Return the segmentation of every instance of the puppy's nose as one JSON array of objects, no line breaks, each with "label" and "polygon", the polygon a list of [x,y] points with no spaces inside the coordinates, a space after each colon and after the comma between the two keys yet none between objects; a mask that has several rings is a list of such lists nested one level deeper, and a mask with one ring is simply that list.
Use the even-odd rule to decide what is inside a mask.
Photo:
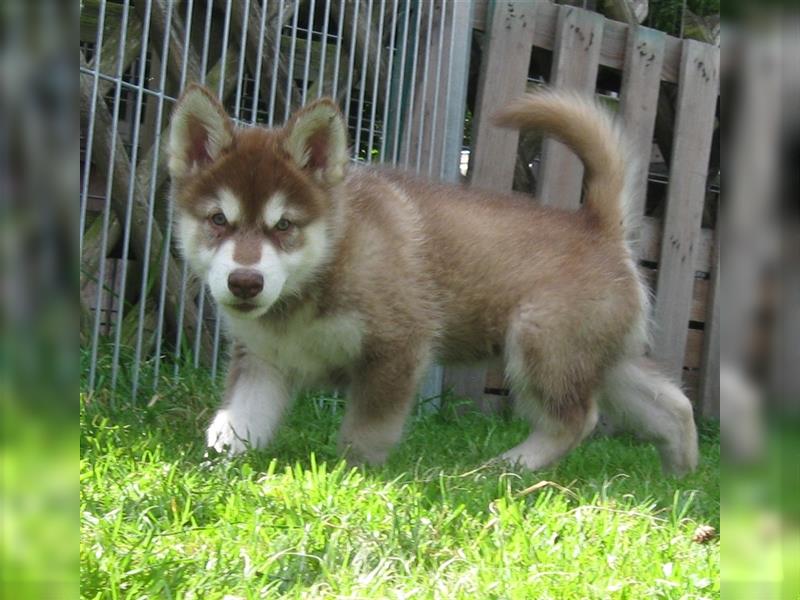
[{"label": "puppy's nose", "polygon": [[263,288],[263,277],[259,272],[252,269],[236,269],[229,274],[228,281],[228,286],[233,295],[241,299],[250,299],[257,295]]}]

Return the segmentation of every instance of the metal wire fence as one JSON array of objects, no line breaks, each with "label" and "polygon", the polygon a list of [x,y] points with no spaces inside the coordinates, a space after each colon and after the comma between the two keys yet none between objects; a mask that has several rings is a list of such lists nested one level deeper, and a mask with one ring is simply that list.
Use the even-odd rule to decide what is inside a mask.
[{"label": "metal wire fence", "polygon": [[[215,92],[239,126],[278,126],[297,108],[316,97],[329,96],[337,100],[348,123],[354,161],[395,163],[442,179],[457,179],[463,138],[472,2],[409,0],[119,0],[85,0],[81,2],[80,70],[81,114],[80,258],[81,262],[81,342],[86,360],[88,390],[104,385],[114,390],[124,377],[135,395],[143,386],[155,387],[163,376],[179,376],[184,366],[207,366],[215,377],[220,371],[225,343],[218,313],[199,282],[194,281],[174,247],[172,208],[168,202],[165,145],[170,110],[186,83],[197,80]],[[441,374],[434,370],[422,392],[431,395],[439,390]]]}]

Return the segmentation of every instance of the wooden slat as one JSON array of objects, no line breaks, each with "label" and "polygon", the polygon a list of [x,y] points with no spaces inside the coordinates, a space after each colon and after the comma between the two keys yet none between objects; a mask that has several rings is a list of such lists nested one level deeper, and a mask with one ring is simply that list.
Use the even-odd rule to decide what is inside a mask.
[{"label": "wooden slat", "polygon": [[719,237],[718,235],[715,247],[715,255],[714,266],[710,283],[708,296],[707,315],[705,321],[704,342],[702,352],[702,361],[699,386],[698,411],[705,417],[720,418],[720,385],[719,378],[720,356],[719,305],[717,293],[720,278]]},{"label": "wooden slat", "polygon": [[692,293],[694,257],[700,238],[701,221],[714,124],[719,81],[719,51],[716,47],[686,39],[682,58],[670,180],[654,313],[655,337],[652,354],[674,377],[680,375],[685,347]]},{"label": "wooden slat", "polygon": [[687,328],[686,343],[682,368],[696,369],[700,369],[702,362],[702,356],[704,340],[704,331],[700,329]]},{"label": "wooden slat", "polygon": [[[552,87],[594,94],[597,77],[604,18],[599,14],[568,6],[562,6],[558,15],[551,83]],[[543,144],[541,165],[537,196],[543,204],[574,210],[580,207],[583,172],[583,166],[578,157],[562,144],[552,139],[546,139]]]},{"label": "wooden slat", "polygon": [[[531,54],[532,37],[535,21],[535,4],[497,3],[495,7],[489,32],[484,42],[484,54],[481,67],[475,113],[474,130],[474,147],[471,157],[471,185],[494,191],[505,192],[511,189],[513,181],[513,172],[518,143],[518,132],[496,127],[490,121],[491,114],[502,106],[524,93]],[[486,409],[494,405],[482,403],[486,378],[486,367],[446,367],[443,382],[445,389],[450,388],[456,395],[473,398],[481,409]]]},{"label": "wooden slat", "polygon": [[[599,62],[603,66],[621,70],[625,63],[627,32],[628,26],[624,23],[606,19],[601,46]],[[537,1],[538,7],[536,25],[533,42],[535,46],[550,50],[554,48],[555,37],[554,33],[559,9],[559,5],[544,1]],[[678,77],[681,52],[681,40],[672,36],[667,36],[665,40],[664,58],[660,76],[661,80],[674,83],[678,81]],[[486,16],[488,0],[476,0],[473,27],[479,30],[484,30]]]},{"label": "wooden slat", "polygon": [[649,165],[656,116],[665,41],[665,33],[644,27],[629,28],[620,95],[620,115],[633,150],[633,156],[639,158],[640,162],[636,164],[637,172],[630,211],[637,219],[643,216],[646,196]]},{"label": "wooden slat", "polygon": [[[122,33],[121,23],[115,23],[112,29],[105,35],[101,52],[101,59],[98,66],[96,59],[96,54],[87,67],[92,70],[97,70],[103,75],[116,76],[119,72],[125,73],[133,61],[140,56],[142,37],[142,23],[138,16],[132,12],[129,15],[125,44],[122,59],[122,68],[120,69],[118,64],[119,44],[121,43]],[[110,80],[98,79],[98,95],[102,97],[109,91],[114,84]]]},{"label": "wooden slat", "polygon": [[532,38],[536,15],[534,5],[497,2],[495,7],[490,30],[484,42],[484,56],[482,60],[474,122],[474,147],[471,157],[471,185],[491,190],[503,192],[510,190],[513,182],[514,157],[517,150],[519,135],[517,131],[495,127],[490,120],[492,114],[525,92],[527,75],[530,62]]},{"label": "wooden slat", "polygon": [[[660,220],[650,217],[644,217],[640,230],[639,258],[648,262],[658,263],[661,255],[661,244],[663,229],[663,225]],[[699,242],[695,249],[693,270],[702,273],[709,273],[711,269],[713,242],[713,231],[708,229],[701,229]]]},{"label": "wooden slat", "polygon": [[700,376],[700,371],[697,369],[687,369],[682,370],[682,384],[681,386],[684,392],[690,400],[692,404],[696,406],[698,401],[698,391]]},{"label": "wooden slat", "polygon": [[[158,53],[162,47],[164,36],[169,35],[169,49],[167,57],[167,72],[175,84],[179,83],[183,65],[185,33],[185,28],[180,11],[173,5],[169,31],[165,31],[166,19],[169,7],[166,0],[152,0],[151,8],[150,37],[150,42]],[[200,59],[191,47],[186,54],[186,74],[188,82],[200,80]],[[141,19],[145,12],[145,2],[136,2],[134,8]]]},{"label": "wooden slat", "polygon": [[[711,286],[711,282],[706,278],[696,277],[693,284],[692,301],[689,317],[691,321],[705,322],[707,317],[709,297],[709,293]],[[657,269],[653,269],[640,267],[646,282],[651,289],[655,290],[658,272]]]}]

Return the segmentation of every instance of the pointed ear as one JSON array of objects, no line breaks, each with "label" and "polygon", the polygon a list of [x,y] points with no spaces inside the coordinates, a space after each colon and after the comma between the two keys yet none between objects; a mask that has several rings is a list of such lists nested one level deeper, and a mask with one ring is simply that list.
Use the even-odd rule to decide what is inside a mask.
[{"label": "pointed ear", "polygon": [[192,83],[184,92],[178,101],[172,115],[169,144],[169,169],[171,177],[178,178],[187,175],[196,169],[201,169],[215,161],[220,155],[233,142],[233,126],[223,107],[216,98],[205,88]]},{"label": "pointed ear", "polygon": [[329,99],[321,99],[300,110],[286,126],[287,133],[284,145],[289,155],[301,168],[309,172],[321,182],[333,185],[342,181],[348,160],[347,133],[344,121],[335,103]]}]

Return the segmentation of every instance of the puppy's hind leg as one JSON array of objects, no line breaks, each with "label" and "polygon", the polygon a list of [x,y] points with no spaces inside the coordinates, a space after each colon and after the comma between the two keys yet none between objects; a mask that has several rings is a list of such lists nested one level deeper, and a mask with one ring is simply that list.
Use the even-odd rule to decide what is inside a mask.
[{"label": "puppy's hind leg", "polygon": [[588,385],[582,384],[583,379],[577,369],[576,364],[566,357],[566,352],[541,353],[536,351],[535,340],[523,330],[519,329],[509,335],[506,356],[506,372],[516,399],[515,411],[530,422],[532,431],[525,441],[501,455],[501,459],[534,470],[542,469],[553,464],[575,447],[592,432],[597,422],[598,414],[597,405]]},{"label": "puppy's hind leg", "polygon": [[698,441],[691,403],[679,387],[643,359],[628,359],[615,366],[607,376],[601,397],[601,405],[604,413],[621,426],[655,443],[660,454],[663,471],[677,475],[683,475],[694,470],[698,461]]},{"label": "puppy's hind leg", "polygon": [[513,464],[518,464],[530,470],[538,470],[552,465],[574,448],[594,429],[598,415],[596,404],[590,397],[584,402],[574,404],[568,407],[548,406],[536,398],[517,395],[516,399],[519,412],[530,417],[532,431],[526,440],[501,455],[501,459]]}]

